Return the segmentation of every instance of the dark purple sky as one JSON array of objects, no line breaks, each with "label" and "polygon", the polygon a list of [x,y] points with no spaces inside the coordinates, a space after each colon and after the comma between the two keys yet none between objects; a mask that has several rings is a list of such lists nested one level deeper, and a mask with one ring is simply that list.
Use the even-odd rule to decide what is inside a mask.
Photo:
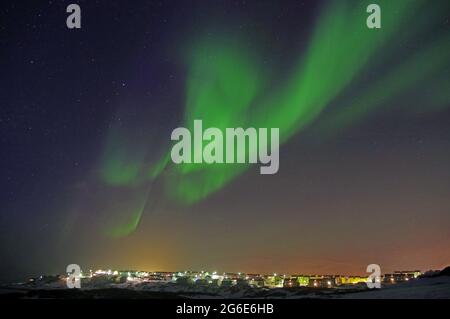
[{"label": "dark purple sky", "polygon": [[[185,38],[215,21],[216,27],[211,33],[236,29],[255,36],[267,49],[266,55],[280,66],[279,77],[297,55],[297,48],[308,42],[319,11],[328,1],[125,1],[77,1],[82,7],[82,30],[70,31],[65,27],[65,6],[74,1],[2,1],[0,8],[0,144],[0,280],[8,281],[42,273],[63,273],[67,264],[76,263],[87,269],[96,267],[153,270],[205,269],[223,271],[298,273],[364,273],[367,264],[380,263],[383,272],[404,269],[442,268],[450,263],[450,117],[448,94],[443,95],[439,112],[428,112],[428,100],[403,97],[362,121],[326,138],[318,132],[314,122],[280,148],[280,173],[262,178],[258,169],[251,169],[203,201],[187,206],[177,204],[164,197],[162,188],[156,181],[149,195],[152,205],[144,212],[136,231],[118,239],[105,236],[100,230],[109,213],[107,207],[118,207],[123,199],[132,200],[138,191],[132,188],[108,190],[100,186],[96,176],[111,126],[117,125],[117,115],[125,112],[124,129],[138,127],[148,135],[147,151],[160,155],[183,114],[186,71],[179,57]],[[431,27],[403,42],[404,51],[388,56],[386,64],[402,60],[404,54],[421,47],[424,40],[449,33],[448,10],[440,10]],[[444,67],[436,72],[436,83],[423,83],[413,90],[427,93],[440,80],[448,82],[450,62],[448,58]],[[367,84],[388,68],[381,66],[366,73]],[[447,1],[436,1],[437,6],[448,9]],[[414,112],[402,112],[398,107],[418,109]],[[137,142],[129,139],[129,144],[139,149]],[[450,57],[450,51],[440,53]]]}]

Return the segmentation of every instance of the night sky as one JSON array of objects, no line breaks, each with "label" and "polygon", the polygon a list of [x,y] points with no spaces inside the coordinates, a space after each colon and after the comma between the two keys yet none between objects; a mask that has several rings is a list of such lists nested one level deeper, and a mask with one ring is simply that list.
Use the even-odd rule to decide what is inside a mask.
[{"label": "night sky", "polygon": [[[0,281],[10,281],[45,273],[63,273],[67,264],[79,264],[83,269],[200,270],[281,273],[364,274],[367,264],[378,263],[385,274],[394,270],[439,269],[450,263],[450,56],[449,1],[243,1],[25,1],[2,0],[0,7]],[[170,162],[170,133],[178,126],[191,127],[193,119],[201,119],[210,127],[280,127],[280,169],[276,175],[259,175],[259,165],[176,165]],[[382,10],[382,29],[369,30],[366,25],[368,3],[379,3]],[[82,13],[82,29],[66,28],[66,6],[78,2]]]}]

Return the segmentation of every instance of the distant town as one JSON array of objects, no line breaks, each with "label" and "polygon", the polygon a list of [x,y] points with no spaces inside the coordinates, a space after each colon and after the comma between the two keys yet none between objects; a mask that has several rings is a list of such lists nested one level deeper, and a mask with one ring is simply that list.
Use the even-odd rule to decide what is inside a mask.
[{"label": "distant town", "polygon": [[[252,298],[261,299],[282,298],[287,299],[308,298],[450,298],[450,267],[440,270],[431,270],[423,273],[418,270],[403,270],[377,276],[369,272],[367,276],[356,275],[316,274],[271,274],[207,271],[146,271],[103,269],[82,271],[78,265],[69,265],[64,274],[37,276],[18,283],[0,285],[0,298],[43,298],[47,299],[70,298],[92,299],[103,298],[150,299],[193,298]],[[70,270],[72,266],[77,266],[76,271]]]},{"label": "distant town", "polygon": [[[79,277],[81,286],[116,284],[130,284],[134,285],[156,283],[163,283],[185,286],[214,287],[230,287],[234,286],[241,287],[264,288],[292,288],[299,287],[328,288],[343,287],[347,286],[354,287],[359,285],[365,286],[370,277],[364,276],[324,275],[308,275],[265,274],[227,273],[219,273],[215,271],[200,271],[154,272],[122,270],[100,270],[81,272]],[[385,274],[375,279],[374,281],[389,285],[397,283],[410,281],[418,278],[423,274],[418,270],[412,271],[396,271],[391,274]],[[69,279],[69,274],[67,275],[41,276],[34,278],[30,278],[28,284],[38,283],[65,282]]]}]

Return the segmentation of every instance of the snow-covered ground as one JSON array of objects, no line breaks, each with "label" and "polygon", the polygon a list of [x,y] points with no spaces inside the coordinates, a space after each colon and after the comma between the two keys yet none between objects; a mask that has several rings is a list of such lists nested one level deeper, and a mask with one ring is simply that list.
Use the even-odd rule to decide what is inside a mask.
[{"label": "snow-covered ground", "polygon": [[121,298],[179,298],[179,297],[200,299],[205,298],[223,299],[230,298],[248,298],[289,299],[384,299],[450,299],[450,275],[428,278],[422,278],[407,282],[388,285],[384,285],[381,289],[375,289],[369,290],[365,285],[351,286],[345,286],[327,289],[306,287],[292,288],[274,288],[276,289],[241,287],[236,286],[230,287],[214,287],[190,285],[185,286],[172,283],[159,283],[155,282],[139,283],[129,282],[120,284],[104,283],[92,283],[83,285],[82,289],[68,290],[64,281],[34,284],[21,284],[0,288],[0,295],[11,294],[16,294],[18,298],[66,298],[72,296],[79,298],[89,298],[93,297],[106,298],[119,294]]},{"label": "snow-covered ground", "polygon": [[450,299],[450,276],[439,276],[441,277],[423,278],[409,282],[386,286],[380,289],[375,289],[368,291],[345,294],[338,297],[348,299]]}]

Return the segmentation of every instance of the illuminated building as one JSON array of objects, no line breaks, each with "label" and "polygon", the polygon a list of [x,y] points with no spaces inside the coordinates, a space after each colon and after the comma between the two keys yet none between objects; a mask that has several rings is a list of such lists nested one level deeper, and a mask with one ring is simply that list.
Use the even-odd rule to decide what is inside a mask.
[{"label": "illuminated building", "polygon": [[250,285],[254,287],[258,287],[261,288],[265,286],[264,283],[265,285],[264,279],[261,277],[255,277],[251,279],[249,283],[250,283]]},{"label": "illuminated building", "polygon": [[367,283],[368,277],[364,276],[341,276],[336,278],[336,281],[338,285],[352,285],[362,283]]},{"label": "illuminated building", "polygon": [[309,284],[310,278],[309,276],[305,276],[301,275],[302,276],[297,276],[297,279],[299,286],[308,286]]},{"label": "illuminated building", "polygon": [[225,278],[227,279],[223,279],[221,283],[221,286],[224,287],[228,287],[233,286],[233,281],[231,279]]},{"label": "illuminated building", "polygon": [[283,283],[283,287],[286,288],[290,288],[299,287],[299,283],[297,279],[298,278],[291,277],[289,278],[285,278]]},{"label": "illuminated building", "polygon": [[276,274],[274,274],[274,275],[266,277],[264,283],[265,286],[271,288],[279,288],[283,287],[284,277]]}]

